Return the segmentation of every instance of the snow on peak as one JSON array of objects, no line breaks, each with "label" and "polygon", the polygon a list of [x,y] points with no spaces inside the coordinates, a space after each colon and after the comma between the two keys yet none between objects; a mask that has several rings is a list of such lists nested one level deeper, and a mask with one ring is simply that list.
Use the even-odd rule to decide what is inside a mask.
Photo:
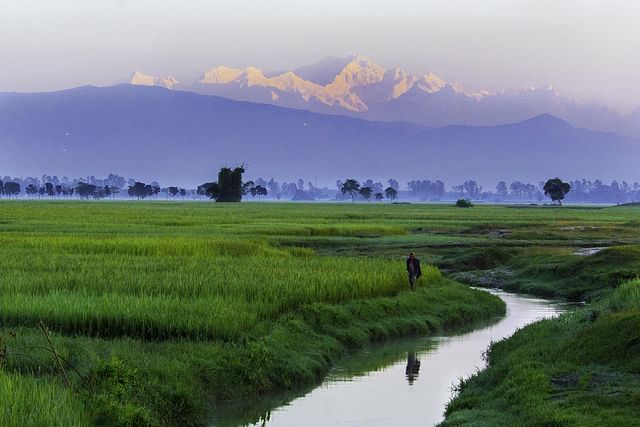
[{"label": "snow on peak", "polygon": [[361,55],[356,55],[353,60],[346,65],[340,73],[339,73],[331,84],[338,88],[343,87],[364,86],[382,81],[386,70],[383,68]]},{"label": "snow on peak", "polygon": [[200,82],[204,84],[223,84],[228,83],[235,80],[239,77],[243,70],[241,69],[237,69],[224,66],[218,66],[206,72]]},{"label": "snow on peak", "polygon": [[130,79],[129,83],[133,85],[152,86],[156,84],[157,79],[153,76],[144,74],[136,70],[132,75]]},{"label": "snow on peak", "polygon": [[168,76],[163,78],[159,78],[136,71],[132,75],[129,81],[129,83],[133,85],[148,86],[158,86],[170,89],[175,85],[179,83],[177,79],[172,76]]},{"label": "snow on peak", "polygon": [[178,84],[179,82],[175,77],[171,76],[167,76],[167,77],[159,79],[158,83],[157,84],[168,89],[172,89],[174,85]]},{"label": "snow on peak", "polygon": [[[313,101],[331,107],[338,107],[354,112],[363,112],[368,110],[370,105],[399,98],[411,91],[428,95],[445,90],[444,94],[472,98],[478,100],[486,97],[524,93],[557,94],[551,85],[542,88],[513,90],[494,93],[484,90],[474,91],[466,90],[460,83],[447,81],[433,73],[415,75],[399,68],[387,70],[361,54],[355,54],[342,58],[328,58],[319,63],[299,68],[300,72],[290,71],[274,74],[265,74],[261,69],[251,66],[244,68],[234,68],[219,66],[206,72],[198,83],[211,86],[203,90],[207,93],[217,93],[216,85],[230,85],[223,89],[225,96],[235,96],[239,99],[258,99],[303,108],[307,102]],[[153,80],[158,85],[172,87],[176,82],[159,81],[150,76],[140,75],[135,78],[137,84],[150,84]],[[244,94],[242,91],[253,87],[252,94]],[[321,74],[322,78],[311,78]]]},{"label": "snow on peak", "polygon": [[419,88],[428,93],[433,93],[438,91],[448,84],[444,80],[436,75],[432,73],[427,74],[420,77],[417,84]]},{"label": "snow on peak", "polygon": [[392,81],[393,79],[393,92],[389,98],[394,99],[398,98],[411,89],[414,85],[417,80],[415,76],[409,74],[405,71],[401,69],[397,68],[393,71]]},{"label": "snow on peak", "polygon": [[242,75],[244,79],[248,86],[260,85],[265,86],[266,81],[268,80],[264,74],[261,70],[255,67],[250,66],[244,69]]}]

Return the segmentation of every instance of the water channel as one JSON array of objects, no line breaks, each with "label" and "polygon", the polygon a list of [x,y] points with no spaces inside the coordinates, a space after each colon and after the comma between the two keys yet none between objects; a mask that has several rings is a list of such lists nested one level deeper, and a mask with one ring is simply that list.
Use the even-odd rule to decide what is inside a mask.
[{"label": "water channel", "polygon": [[485,366],[482,356],[492,341],[498,341],[513,334],[518,329],[538,320],[555,316],[567,310],[570,305],[496,290],[488,290],[504,300],[507,306],[507,315],[484,324],[474,325],[474,329],[453,334],[393,341],[371,346],[343,359],[327,376],[322,384],[312,389],[292,394],[271,397],[219,407],[217,417],[213,422],[214,426],[233,426],[242,425],[275,427],[284,426],[432,426],[442,421],[445,406],[452,396],[452,386]]}]

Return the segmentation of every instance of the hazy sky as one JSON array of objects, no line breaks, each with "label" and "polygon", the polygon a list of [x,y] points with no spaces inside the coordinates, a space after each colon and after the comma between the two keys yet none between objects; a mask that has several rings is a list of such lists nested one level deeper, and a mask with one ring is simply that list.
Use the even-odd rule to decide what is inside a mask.
[{"label": "hazy sky", "polygon": [[596,100],[624,110],[640,105],[640,0],[454,0],[440,1],[418,0],[324,0],[320,1],[276,0],[0,0],[0,91],[29,91],[50,90],[88,84],[106,85],[124,79],[135,70],[158,75],[172,74],[182,81],[194,80],[207,69],[220,64],[235,66],[254,65],[265,70],[288,69],[314,62],[324,57],[361,53],[385,67],[400,67],[415,73],[433,72],[448,80],[457,80],[469,88],[494,90],[551,83],[564,94],[584,100]]}]

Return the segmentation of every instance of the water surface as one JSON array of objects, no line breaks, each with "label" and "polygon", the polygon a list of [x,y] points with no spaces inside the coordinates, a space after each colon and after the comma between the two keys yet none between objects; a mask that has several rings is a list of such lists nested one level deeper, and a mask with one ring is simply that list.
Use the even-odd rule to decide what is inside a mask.
[{"label": "water surface", "polygon": [[[236,403],[233,407],[221,408],[220,416],[212,425],[293,426],[430,426],[442,421],[445,406],[452,396],[452,386],[485,366],[482,356],[491,342],[500,340],[511,335],[518,329],[537,320],[554,316],[566,310],[568,305],[495,290],[490,291],[505,301],[507,308],[506,316],[483,325],[476,325],[477,329],[469,332],[432,337],[394,341],[372,346],[345,358],[332,370],[321,385],[305,393],[274,396],[258,401]],[[252,424],[246,421],[256,417],[250,414],[258,408],[263,411],[259,422]]]}]

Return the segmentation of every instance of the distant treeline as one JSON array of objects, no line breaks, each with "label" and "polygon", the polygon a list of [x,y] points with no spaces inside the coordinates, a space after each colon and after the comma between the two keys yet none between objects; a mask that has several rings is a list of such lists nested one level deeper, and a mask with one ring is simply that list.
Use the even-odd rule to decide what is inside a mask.
[{"label": "distant treeline", "polygon": [[[242,194],[246,200],[291,200],[296,201],[333,200],[364,201],[377,200],[446,201],[462,199],[491,202],[542,202],[545,198],[543,188],[544,182],[534,184],[517,181],[509,183],[501,181],[493,188],[484,188],[473,180],[447,187],[442,180],[411,180],[403,186],[395,179],[389,179],[384,183],[370,179],[360,181],[353,179],[337,180],[335,187],[321,187],[300,179],[290,182],[279,182],[273,179],[259,178],[242,183]],[[14,178],[7,176],[0,178],[0,195],[4,197],[106,199],[208,199],[209,182],[194,188],[182,188],[178,186],[162,186],[156,181],[147,183],[110,173],[106,178],[89,177],[72,179],[46,175],[39,177]],[[614,181],[608,184],[598,180],[593,181],[582,179],[567,182],[571,185],[571,191],[565,196],[565,203],[623,203],[640,201],[640,184]]]}]

